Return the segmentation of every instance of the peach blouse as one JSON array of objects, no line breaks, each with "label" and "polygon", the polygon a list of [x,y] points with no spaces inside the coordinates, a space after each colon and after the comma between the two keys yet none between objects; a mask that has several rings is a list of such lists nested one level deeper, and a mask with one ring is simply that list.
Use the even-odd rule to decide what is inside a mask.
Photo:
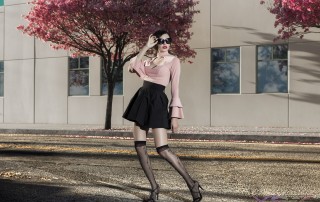
[{"label": "peach blouse", "polygon": [[163,58],[162,62],[157,65],[153,63],[155,58],[149,59],[142,61],[137,61],[135,57],[131,59],[128,67],[130,71],[135,70],[139,77],[143,80],[155,83],[165,86],[167,86],[171,80],[171,94],[172,96],[170,104],[170,108],[171,118],[175,117],[180,119],[184,118],[182,106],[179,95],[179,85],[180,73],[181,69],[180,60],[176,57],[172,55],[168,55],[166,56],[162,56]]}]

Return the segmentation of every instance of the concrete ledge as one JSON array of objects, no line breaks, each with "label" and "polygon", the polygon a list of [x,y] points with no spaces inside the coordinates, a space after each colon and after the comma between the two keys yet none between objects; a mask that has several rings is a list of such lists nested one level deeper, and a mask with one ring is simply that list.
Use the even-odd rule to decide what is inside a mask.
[{"label": "concrete ledge", "polygon": [[[217,134],[213,133],[209,134],[193,133],[194,134],[180,133],[169,133],[169,139],[192,140],[198,140],[202,141],[206,140],[211,141],[242,141],[251,142],[249,141],[258,142],[273,142],[286,143],[284,142],[293,143],[320,143],[320,136],[312,135],[290,135],[286,134],[266,135],[262,135],[257,133],[257,135],[253,134],[228,134],[227,132],[224,134]],[[68,135],[73,136],[96,136],[115,137],[119,137],[128,138],[132,137],[132,131],[123,131],[101,130],[69,130],[61,129],[63,130],[55,129],[0,129],[0,134],[28,134],[51,135],[60,135],[64,136]]]}]

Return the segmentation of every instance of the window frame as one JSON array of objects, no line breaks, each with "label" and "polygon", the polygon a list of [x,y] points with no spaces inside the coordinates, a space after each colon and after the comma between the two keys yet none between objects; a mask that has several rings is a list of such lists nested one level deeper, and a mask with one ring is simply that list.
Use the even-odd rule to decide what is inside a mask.
[{"label": "window frame", "polygon": [[[86,57],[81,57],[73,58],[69,56],[68,59],[68,96],[90,96],[90,57],[84,56]],[[70,92],[70,71],[84,71],[82,70],[87,70],[88,72],[88,93],[85,95],[71,95]],[[78,60],[78,64],[77,66],[79,67],[75,68],[70,68],[70,59],[76,59]],[[88,67],[86,68],[81,68],[81,59],[83,58],[88,58]]]},{"label": "window frame", "polygon": [[[230,46],[226,47],[211,47],[210,50],[210,94],[213,95],[237,95],[241,94],[241,46]],[[237,92],[224,92],[216,93],[212,91],[213,83],[213,73],[214,65],[215,63],[218,64],[239,64],[239,76],[238,81],[239,91]],[[227,55],[226,53],[227,49],[238,49],[239,51],[239,60],[236,62],[227,62]],[[225,54],[224,58],[224,62],[219,62],[214,62],[212,56],[213,58],[212,53],[214,49],[224,49]]]},{"label": "window frame", "polygon": [[[256,94],[288,94],[289,92],[289,43],[280,43],[278,44],[265,44],[257,45],[256,48],[256,58],[255,56],[256,64]],[[287,61],[287,88],[286,92],[259,92],[258,88],[259,84],[258,73],[259,66],[258,63],[264,61]],[[285,45],[287,46],[287,58],[285,59],[280,59],[274,58],[274,46]],[[271,46],[272,48],[272,52],[271,50],[272,56],[271,54],[271,59],[267,60],[260,60],[258,59],[259,55],[259,47],[269,47]]]}]

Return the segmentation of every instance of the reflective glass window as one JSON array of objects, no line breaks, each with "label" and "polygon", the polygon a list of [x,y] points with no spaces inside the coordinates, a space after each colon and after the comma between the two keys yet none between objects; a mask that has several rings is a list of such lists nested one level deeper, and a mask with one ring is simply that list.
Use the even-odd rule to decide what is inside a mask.
[{"label": "reflective glass window", "polygon": [[214,94],[236,93],[240,93],[240,47],[233,47],[231,48],[213,48],[211,51],[211,62],[212,66],[211,77],[211,93]]},{"label": "reflective glass window", "polygon": [[77,96],[89,95],[89,57],[73,58],[69,57],[69,94],[70,96],[74,96],[79,95]]},{"label": "reflective glass window", "polygon": [[279,45],[272,45],[258,46],[257,49],[257,93],[288,93],[288,45],[284,44]]}]

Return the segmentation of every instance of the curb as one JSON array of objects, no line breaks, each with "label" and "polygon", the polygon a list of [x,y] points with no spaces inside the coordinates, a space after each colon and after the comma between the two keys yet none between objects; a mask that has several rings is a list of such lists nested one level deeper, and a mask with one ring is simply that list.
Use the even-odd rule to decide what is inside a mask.
[{"label": "curb", "polygon": [[[193,134],[181,133],[168,133],[170,139],[188,140],[211,141],[235,141],[258,142],[283,143],[320,143],[320,136],[291,135],[283,134],[272,135],[268,134],[268,135],[229,134],[227,132],[223,134],[217,134],[213,133],[209,134],[203,134],[197,133]],[[93,136],[116,137],[128,138],[132,137],[132,131],[119,131],[97,130],[87,130],[89,131],[81,130],[61,130],[39,129],[0,129],[0,134],[29,134],[48,135],[71,136]]]}]

